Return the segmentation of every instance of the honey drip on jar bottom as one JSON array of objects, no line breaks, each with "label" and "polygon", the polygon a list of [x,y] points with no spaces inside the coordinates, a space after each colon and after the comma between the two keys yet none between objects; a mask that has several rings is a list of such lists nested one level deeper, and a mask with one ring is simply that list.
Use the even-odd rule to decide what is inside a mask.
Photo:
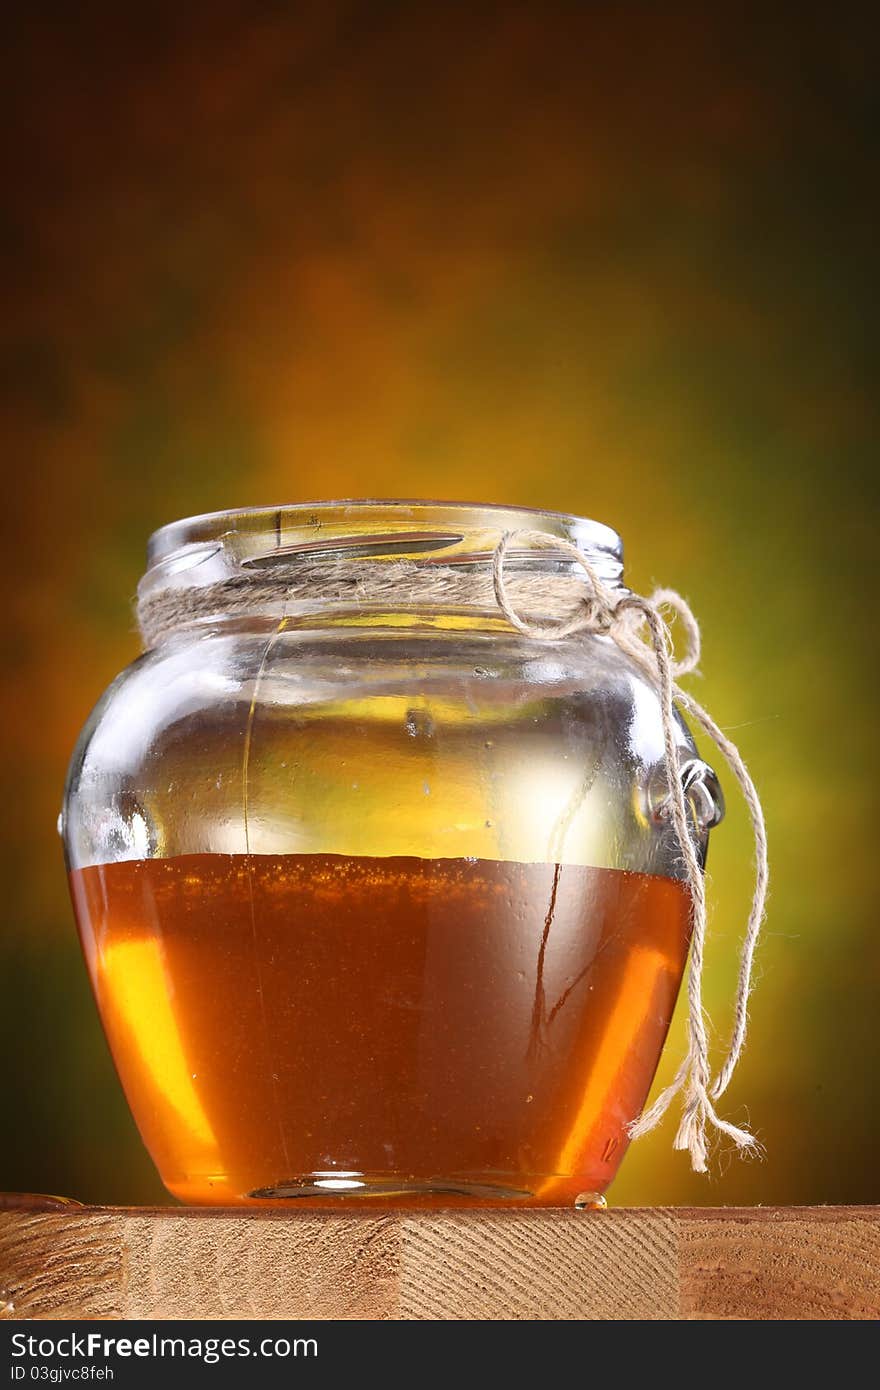
[{"label": "honey drip on jar bottom", "polygon": [[301,855],[210,855],[96,865],[72,873],[72,891],[83,944],[112,1054],[143,1137],[168,1189],[185,1202],[326,1205],[567,1205],[607,1187],[627,1146],[626,1125],[643,1107],[672,1014],[688,948],[689,898],[684,885],[666,878],[616,870],[538,863]]}]

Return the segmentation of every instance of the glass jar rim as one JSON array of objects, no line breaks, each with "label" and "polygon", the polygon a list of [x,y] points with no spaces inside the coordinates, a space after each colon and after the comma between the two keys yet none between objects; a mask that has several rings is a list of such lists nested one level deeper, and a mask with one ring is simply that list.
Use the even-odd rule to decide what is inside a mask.
[{"label": "glass jar rim", "polygon": [[459,564],[488,558],[505,531],[536,530],[570,541],[605,570],[609,579],[621,577],[624,547],[618,532],[603,523],[569,513],[510,504],[410,499],[342,499],[237,508],[194,515],[163,525],[150,536],[147,553],[147,575],[159,569],[167,575],[199,563],[222,546],[245,568],[284,555],[334,555],[338,557],[374,555],[422,556],[432,552],[443,563]]},{"label": "glass jar rim", "polygon": [[[599,581],[611,588],[623,588],[623,548],[619,535],[606,525],[563,513],[492,504],[389,500],[350,500],[238,509],[188,518],[161,528],[150,538],[147,569],[137,588],[138,625],[147,648],[180,627],[228,620],[234,614],[248,621],[282,618],[290,623],[320,613],[325,620],[356,612],[361,619],[378,612],[409,613],[429,608],[432,613],[481,614],[502,623],[489,573],[500,540],[510,535],[504,563],[511,570],[570,576],[579,569],[575,559],[545,544],[543,537],[555,538],[579,549]],[[392,571],[387,567],[394,561],[406,562]]]}]

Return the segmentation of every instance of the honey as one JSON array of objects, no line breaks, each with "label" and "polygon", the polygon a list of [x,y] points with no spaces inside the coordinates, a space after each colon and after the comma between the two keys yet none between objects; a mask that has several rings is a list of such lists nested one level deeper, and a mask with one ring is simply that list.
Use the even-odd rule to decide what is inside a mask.
[{"label": "honey", "polygon": [[184,1202],[226,1204],[568,1205],[608,1187],[627,1143],[626,1126],[643,1107],[668,1028],[688,950],[690,898],[684,885],[670,877],[606,868],[493,860],[211,853],[88,865],[71,872],[72,892],[82,941],[106,1034],[140,1132],[168,1188]]}]

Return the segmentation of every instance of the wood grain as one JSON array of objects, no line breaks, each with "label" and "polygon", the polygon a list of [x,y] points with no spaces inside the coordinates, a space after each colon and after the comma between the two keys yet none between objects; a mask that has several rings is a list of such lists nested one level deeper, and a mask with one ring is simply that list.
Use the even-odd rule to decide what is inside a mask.
[{"label": "wood grain", "polygon": [[219,1209],[124,1209],[41,1206],[31,1198],[28,1205],[0,1204],[0,1316],[15,1319],[229,1318],[602,1320],[691,1319],[872,1319],[880,1317],[880,1208],[787,1208],[576,1211],[323,1212]]},{"label": "wood grain", "polygon": [[722,1219],[701,1219],[697,1212],[679,1223],[679,1262],[682,1317],[721,1319],[872,1319],[880,1317],[880,1209],[822,1208],[798,1212],[775,1208],[761,1213],[762,1220],[732,1210]]}]

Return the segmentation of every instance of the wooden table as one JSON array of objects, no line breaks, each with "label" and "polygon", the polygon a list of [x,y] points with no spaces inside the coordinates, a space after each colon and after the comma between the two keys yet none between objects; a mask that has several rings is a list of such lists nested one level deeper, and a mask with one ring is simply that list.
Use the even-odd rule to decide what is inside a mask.
[{"label": "wooden table", "polygon": [[0,1316],[15,1319],[75,1318],[462,1319],[872,1319],[880,1316],[880,1208],[765,1208],[395,1212],[281,1211],[270,1209],[121,1209],[39,1204],[26,1208],[13,1202],[0,1211]]}]

